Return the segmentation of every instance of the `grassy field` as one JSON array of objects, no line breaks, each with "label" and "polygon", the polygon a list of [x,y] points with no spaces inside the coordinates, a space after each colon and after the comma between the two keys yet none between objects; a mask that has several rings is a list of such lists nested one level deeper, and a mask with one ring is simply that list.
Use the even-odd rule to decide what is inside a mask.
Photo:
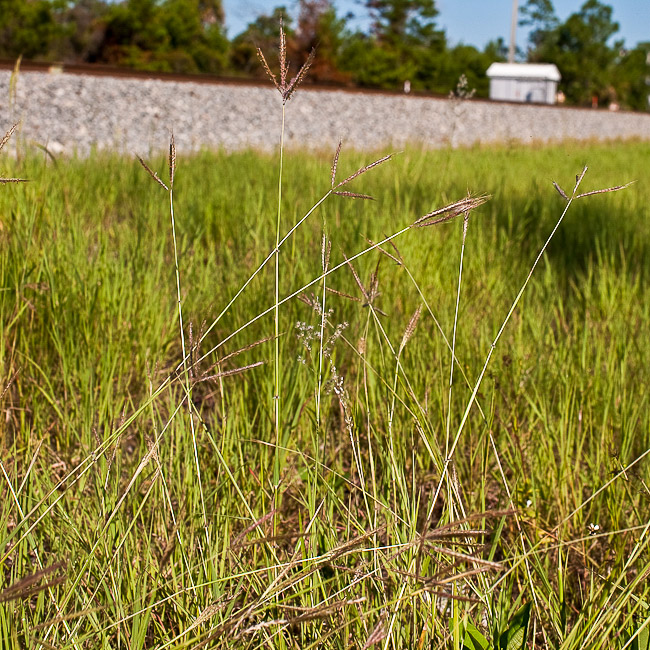
[{"label": "grassy field", "polygon": [[[31,179],[29,184],[0,186],[0,292],[2,431],[0,491],[0,647],[5,648],[505,648],[648,648],[649,609],[650,420],[647,393],[650,377],[648,144],[567,145],[401,153],[339,189],[373,195],[375,202],[331,194],[280,247],[277,278],[280,303],[275,338],[275,260],[254,273],[275,248],[278,207],[278,159],[251,153],[207,153],[177,159],[174,182],[175,240],[172,234],[168,195],[134,159],[96,155],[84,161],[31,156],[1,158],[3,175]],[[331,155],[293,154],[285,157],[279,234],[287,233],[330,189]],[[579,193],[639,180],[623,191],[573,200],[510,318],[505,318],[567,202],[551,186],[554,180],[570,195],[584,165],[589,165]],[[409,228],[421,216],[467,196],[467,191],[492,198],[469,214],[437,225]],[[379,157],[342,149],[337,172],[340,180]],[[183,336],[179,329],[175,244],[179,267]],[[146,161],[168,183],[167,160]],[[389,244],[366,249],[403,229]],[[450,389],[453,346],[457,360]]]}]

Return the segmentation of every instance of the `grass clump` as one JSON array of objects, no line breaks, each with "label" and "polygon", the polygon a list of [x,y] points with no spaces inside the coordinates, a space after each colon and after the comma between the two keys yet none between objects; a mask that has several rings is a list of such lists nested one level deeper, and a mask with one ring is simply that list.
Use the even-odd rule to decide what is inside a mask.
[{"label": "grass clump", "polygon": [[[137,162],[104,155],[54,163],[32,156],[4,163],[31,183],[5,186],[0,196],[0,356],[3,396],[0,636],[1,647],[114,648],[254,647],[401,648],[534,647],[583,648],[639,647],[648,625],[648,463],[650,425],[645,393],[650,357],[647,339],[648,213],[642,182],[617,193],[578,198],[615,182],[643,177],[647,144],[625,143],[537,149],[513,147],[436,152],[407,151],[392,160],[336,150],[333,163],[320,155],[284,154],[280,186],[273,158],[253,153],[207,153],[145,163],[168,194],[168,208]],[[575,182],[586,160],[593,171]],[[170,182],[153,171],[168,165]],[[493,195],[469,195],[467,187]]]}]

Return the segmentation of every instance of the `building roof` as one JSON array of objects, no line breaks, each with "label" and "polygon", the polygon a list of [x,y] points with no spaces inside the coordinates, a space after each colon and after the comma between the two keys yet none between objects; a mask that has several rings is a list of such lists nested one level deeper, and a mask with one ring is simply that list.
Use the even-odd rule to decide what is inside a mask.
[{"label": "building roof", "polygon": [[538,64],[516,63],[492,63],[487,71],[487,77],[492,78],[532,79],[543,80],[558,81],[562,78],[559,71],[555,64]]}]

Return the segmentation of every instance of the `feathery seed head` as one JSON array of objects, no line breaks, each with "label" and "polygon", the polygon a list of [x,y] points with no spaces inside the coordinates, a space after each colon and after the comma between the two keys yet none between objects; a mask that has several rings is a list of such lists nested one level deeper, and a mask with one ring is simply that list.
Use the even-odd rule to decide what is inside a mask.
[{"label": "feathery seed head", "polygon": [[315,57],[315,50],[312,49],[307,59],[298,72],[288,83],[289,64],[286,57],[287,53],[286,35],[281,20],[280,27],[279,61],[280,71],[280,80],[279,82],[270,67],[261,49],[257,47],[257,54],[265,71],[282,97],[283,104],[287,103],[297,88],[304,79]]},{"label": "feathery seed head", "polygon": [[[18,123],[14,123],[11,127],[6,133],[0,141],[0,151],[4,147],[18,127]],[[0,177],[0,184],[17,183],[28,182],[24,179],[14,178],[4,178]]]},{"label": "feathery seed head", "polygon": [[173,188],[175,170],[176,166],[176,150],[174,136],[172,131],[170,140],[169,157],[169,182],[170,188]]},{"label": "feathery seed head", "polygon": [[334,188],[334,185],[339,158],[342,146],[342,140],[339,141],[334,157],[333,162],[331,169],[331,187]]},{"label": "feathery seed head", "polygon": [[420,304],[412,316],[405,330],[400,346],[398,355],[402,352],[413,335],[417,326],[421,314],[422,308]]},{"label": "feathery seed head", "polygon": [[472,210],[487,202],[491,197],[488,195],[470,196],[433,211],[421,217],[414,222],[410,227],[425,227],[434,225],[451,220],[461,214],[467,214]]},{"label": "feathery seed head", "polygon": [[143,159],[143,158],[136,154],[138,160],[142,166],[153,179],[166,190],[169,191],[169,187],[162,181],[155,171],[152,170]]}]

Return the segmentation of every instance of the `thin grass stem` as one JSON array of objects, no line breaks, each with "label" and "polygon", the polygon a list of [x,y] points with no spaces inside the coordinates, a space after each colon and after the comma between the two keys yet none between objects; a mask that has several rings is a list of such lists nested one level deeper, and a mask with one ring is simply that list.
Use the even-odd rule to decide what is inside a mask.
[{"label": "thin grass stem", "polygon": [[547,249],[552,239],[562,223],[575,197],[576,192],[586,172],[586,167],[581,176],[577,177],[575,189],[572,196],[565,206],[559,218],[537,256],[498,331],[491,345],[482,369],[477,380],[465,410],[446,460],[435,494],[430,506],[428,517],[430,517],[437,501],[442,484],[446,477],[451,460],[465,425],[490,362],[493,353],[520,300],[528,285],[537,266]]}]

